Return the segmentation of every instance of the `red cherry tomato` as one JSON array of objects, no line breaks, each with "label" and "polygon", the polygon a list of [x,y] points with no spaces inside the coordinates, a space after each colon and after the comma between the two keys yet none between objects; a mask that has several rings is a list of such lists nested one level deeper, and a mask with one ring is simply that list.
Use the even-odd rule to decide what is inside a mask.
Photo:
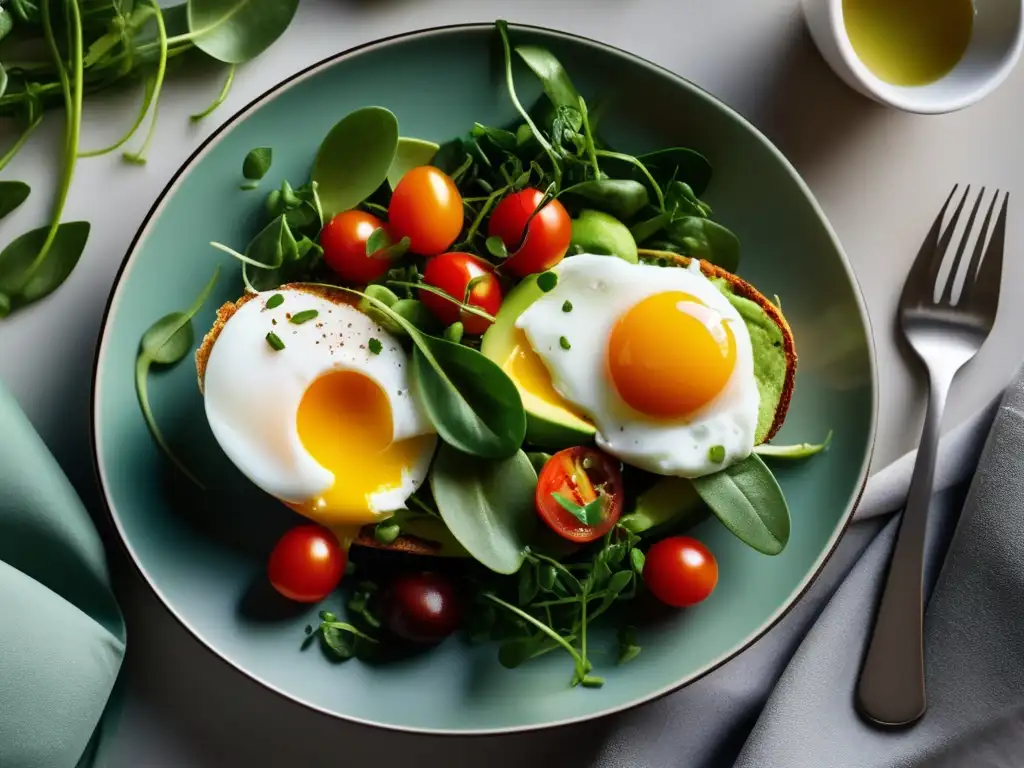
[{"label": "red cherry tomato", "polygon": [[[535,498],[538,513],[554,532],[571,541],[581,543],[593,541],[607,533],[618,521],[623,503],[623,488],[621,472],[618,462],[600,451],[587,447],[575,447],[560,451],[549,459],[540,472]],[[590,524],[583,521],[567,507],[575,508],[584,518],[588,514],[586,507],[597,499],[601,500],[597,506],[600,516]]]},{"label": "red cherry tomato", "polygon": [[395,238],[410,237],[410,250],[415,253],[430,256],[442,253],[450,247],[462,230],[464,219],[463,202],[455,183],[443,171],[431,166],[421,166],[409,170],[402,178],[393,192],[388,210],[388,217],[391,231]]},{"label": "red cherry tomato", "polygon": [[436,643],[453,633],[459,626],[462,616],[461,601],[451,580],[439,574],[426,572],[396,577],[384,594],[383,619],[388,629],[400,637],[418,643]]},{"label": "red cherry tomato", "polygon": [[333,533],[322,526],[309,524],[297,526],[285,533],[275,546],[269,558],[268,567],[269,580],[276,590],[285,597],[298,602],[311,603],[320,601],[334,590],[343,576],[348,558]]},{"label": "red cherry tomato", "polygon": [[643,578],[650,591],[662,602],[675,607],[687,607],[703,601],[714,591],[718,580],[718,567],[715,557],[703,543],[690,537],[678,536],[662,540],[654,544],[647,553],[643,571]]},{"label": "red cherry tomato", "polygon": [[324,252],[324,259],[328,266],[344,281],[360,285],[368,283],[380,277],[387,272],[392,262],[380,252],[370,256],[366,254],[366,242],[375,230],[386,225],[381,220],[371,214],[356,209],[336,214],[321,231],[320,242]]},{"label": "red cherry tomato", "polygon": [[[468,253],[450,252],[435,257],[428,261],[424,270],[424,282],[461,301],[466,300],[466,291],[471,281],[475,281],[469,292],[467,303],[484,311],[493,316],[498,312],[503,298],[501,288],[490,264]],[[477,335],[482,334],[491,324],[490,320],[463,310],[459,305],[440,295],[421,288],[419,298],[435,316],[446,326],[458,321],[462,322],[466,333]]]},{"label": "red cherry tomato", "polygon": [[[541,203],[544,193],[536,189],[528,188],[501,199],[490,218],[488,228],[489,235],[500,237],[511,254],[505,262],[504,268],[520,277],[548,270],[560,262],[569,248],[572,235],[572,224],[569,215],[558,200],[551,200],[530,220],[533,213]],[[528,219],[529,227],[524,241]]]}]

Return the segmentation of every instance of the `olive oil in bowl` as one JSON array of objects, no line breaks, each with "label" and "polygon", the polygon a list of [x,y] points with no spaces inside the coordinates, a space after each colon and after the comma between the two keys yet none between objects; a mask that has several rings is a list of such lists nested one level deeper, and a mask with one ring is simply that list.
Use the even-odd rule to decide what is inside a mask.
[{"label": "olive oil in bowl", "polygon": [[973,0],[842,0],[845,27],[854,51],[867,68],[878,78],[890,84],[900,86],[923,86],[939,80],[953,69],[963,56],[971,37],[975,12]]}]

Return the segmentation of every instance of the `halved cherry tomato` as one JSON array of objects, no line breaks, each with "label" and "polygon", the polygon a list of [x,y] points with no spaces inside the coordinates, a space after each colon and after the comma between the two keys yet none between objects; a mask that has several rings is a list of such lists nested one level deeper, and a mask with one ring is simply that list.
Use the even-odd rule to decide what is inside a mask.
[{"label": "halved cherry tomato", "polygon": [[449,248],[462,230],[464,219],[462,198],[453,180],[441,170],[431,166],[420,166],[407,171],[393,191],[388,210],[390,229],[395,238],[410,237],[410,251],[427,256],[440,254]]},{"label": "halved cherry tomato", "polygon": [[[443,291],[457,300],[478,308],[493,316],[498,312],[503,298],[501,288],[491,265],[471,254],[460,252],[450,252],[435,257],[428,261],[424,270],[424,282]],[[466,333],[477,335],[484,333],[491,324],[490,320],[463,310],[458,304],[436,293],[421,288],[419,296],[424,305],[446,326],[458,321],[462,322]],[[467,295],[467,288],[472,280],[473,284]]]},{"label": "halved cherry tomato", "polygon": [[690,537],[678,536],[661,540],[653,545],[647,553],[643,570],[644,581],[650,591],[662,602],[675,607],[687,607],[703,601],[714,591],[718,580],[718,567],[715,557],[703,543]]},{"label": "halved cherry tomato", "polygon": [[268,561],[268,577],[275,589],[286,598],[299,602],[308,603],[318,602],[332,592],[343,576],[347,562],[347,557],[334,534],[328,529],[318,525],[299,525],[285,533],[275,546]]},{"label": "halved cherry tomato", "polygon": [[368,256],[366,252],[366,243],[375,230],[385,226],[381,220],[372,214],[357,210],[350,210],[335,215],[322,230],[320,238],[321,245],[324,250],[324,259],[328,266],[344,281],[360,285],[368,283],[378,278],[387,272],[391,265],[390,259],[386,258],[381,251]]},{"label": "halved cherry tomato", "polygon": [[536,189],[528,188],[503,198],[496,207],[490,218],[488,225],[488,235],[500,237],[511,254],[505,262],[503,268],[520,277],[548,270],[560,262],[570,246],[572,235],[572,222],[566,210],[558,200],[551,200],[533,216],[544,197],[544,193]]},{"label": "halved cherry tomato", "polygon": [[[581,543],[593,541],[607,533],[618,521],[623,504],[623,485],[619,463],[611,457],[593,448],[575,447],[560,451],[551,457],[540,472],[535,498],[538,514],[556,533],[568,540]],[[587,504],[596,504],[599,517],[589,524],[580,519],[579,514],[586,518],[593,508],[587,508]]]}]

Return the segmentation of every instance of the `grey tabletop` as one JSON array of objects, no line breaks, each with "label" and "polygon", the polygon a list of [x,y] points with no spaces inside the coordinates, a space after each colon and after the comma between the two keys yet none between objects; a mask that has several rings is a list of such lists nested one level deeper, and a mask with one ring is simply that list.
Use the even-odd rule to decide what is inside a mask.
[{"label": "grey tabletop", "polygon": [[[836,229],[856,270],[872,317],[879,364],[881,400],[876,466],[911,448],[920,428],[922,384],[895,337],[892,315],[905,272],[936,211],[956,181],[1015,189],[1014,182],[1024,177],[1018,120],[1024,120],[1024,72],[1019,68],[993,96],[964,112],[932,118],[886,110],[847,89],[822,62],[805,31],[796,0],[379,0],[304,0],[289,32],[261,58],[239,70],[231,97],[208,121],[196,126],[186,116],[207,103],[220,86],[219,73],[168,82],[150,162],[143,168],[123,164],[116,155],[80,163],[65,216],[93,222],[91,241],[78,269],[56,295],[0,324],[0,374],[92,509],[100,509],[91,470],[88,403],[94,349],[103,309],[116,271],[143,216],[178,167],[219,122],[279,80],[327,55],[376,38],[427,26],[504,18],[567,30],[630,50],[689,78],[744,114],[779,146],[806,179]],[[111,751],[111,768],[254,765],[357,764],[362,757],[387,766],[415,754],[420,765],[447,765],[457,760],[497,767],[536,762],[582,767],[607,725],[507,738],[447,740],[384,733],[318,716],[261,688],[204,650],[159,604],[115,548],[112,565],[129,628],[126,701],[121,726]],[[1024,352],[1024,262],[1008,258],[1000,320],[987,346],[958,378],[945,422],[951,427],[986,402],[1006,383]],[[54,118],[37,134],[4,175],[31,183],[34,195],[5,227],[12,233],[44,217],[54,177],[60,120]],[[87,101],[82,145],[89,149],[117,138],[133,113],[135,94]],[[1021,240],[1022,217],[1010,218],[1008,255]]]}]

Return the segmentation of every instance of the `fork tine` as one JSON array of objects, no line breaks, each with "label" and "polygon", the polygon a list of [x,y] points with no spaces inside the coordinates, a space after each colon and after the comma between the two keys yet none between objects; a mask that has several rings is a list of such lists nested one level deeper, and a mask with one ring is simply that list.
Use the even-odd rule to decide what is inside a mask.
[{"label": "fork tine", "polygon": [[[912,265],[905,282],[900,301],[901,305],[920,303],[932,304],[934,295],[934,289],[941,257],[945,250],[939,243],[944,238],[948,244],[948,237],[943,231],[942,222],[959,187],[957,183],[952,189],[934,221]],[[965,201],[961,200],[960,209]],[[951,224],[949,231],[953,228]]]},{"label": "fork tine", "polygon": [[1002,205],[986,250],[979,266],[970,295],[970,304],[972,309],[981,312],[991,319],[995,318],[999,297],[1008,210],[1009,194],[1005,192]]},{"label": "fork tine", "polygon": [[976,282],[977,274],[985,252],[986,246],[990,239],[992,220],[999,203],[1000,195],[1000,190],[996,189],[988,208],[976,243],[967,268],[958,303],[963,306],[969,304]]},{"label": "fork tine", "polygon": [[[956,282],[971,233],[986,190],[983,186],[980,192],[968,218],[964,231],[959,243],[937,303],[941,305],[951,306],[954,287]],[[948,233],[951,237],[956,222],[955,218]],[[982,243],[985,234],[983,230],[982,235]]]}]

